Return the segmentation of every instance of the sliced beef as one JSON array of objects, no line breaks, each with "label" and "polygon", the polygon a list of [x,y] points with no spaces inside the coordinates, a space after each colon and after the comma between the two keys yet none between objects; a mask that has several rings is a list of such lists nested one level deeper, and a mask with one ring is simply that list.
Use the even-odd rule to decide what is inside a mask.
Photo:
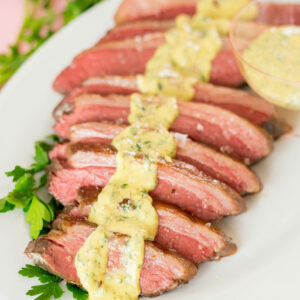
[{"label": "sliced beef", "polygon": [[[177,152],[176,159],[180,160],[193,165],[208,175],[225,183],[240,193],[243,194],[255,193],[259,191],[261,187],[260,182],[255,174],[243,164],[225,155],[203,145],[192,141],[185,135],[174,133],[173,134],[177,142]],[[70,132],[70,139],[73,143],[80,142],[95,142],[107,144],[110,144],[115,136],[123,130],[125,126],[107,123],[83,123],[71,127]],[[66,159],[66,149],[69,144],[57,144],[50,153],[50,159],[58,158],[62,159]]]},{"label": "sliced beef", "polygon": [[[188,216],[184,213],[175,207],[158,202],[153,203],[159,217],[159,226],[157,235],[155,241],[166,250],[170,250],[175,251],[184,257],[197,264],[207,260],[216,259],[233,254],[236,250],[236,245],[232,243],[230,239],[218,228],[208,223],[201,221],[197,218]],[[101,191],[100,187],[82,187],[77,193],[77,204],[66,207],[64,213],[70,216],[81,218],[85,218],[89,215],[91,207],[97,200],[98,196]]]},{"label": "sliced beef", "polygon": [[142,73],[144,72],[146,64],[153,55],[158,46],[164,42],[164,35],[159,33],[145,35],[142,37],[131,39],[124,41],[118,41],[109,43],[105,43],[85,51],[76,57],[74,59],[70,66],[65,69],[56,79],[53,86],[55,90],[64,93],[69,92],[74,88],[80,85],[82,81],[92,76],[101,75],[132,75]]},{"label": "sliced beef", "polygon": [[106,36],[101,39],[98,44],[105,42],[127,39],[125,38],[132,38],[138,36],[144,35],[148,33],[164,32],[170,29],[175,26],[175,22],[172,20],[161,21],[153,20],[146,20],[144,21],[140,21],[134,22],[118,25],[107,33]]},{"label": "sliced beef", "polygon": [[57,112],[67,104],[73,104],[75,98],[81,95],[86,94],[92,94],[107,95],[112,94],[129,95],[138,92],[136,81],[136,76],[121,76],[115,75],[113,76],[104,76],[92,77],[84,81],[82,85],[72,90],[69,94],[65,96],[63,100],[56,108]]},{"label": "sliced beef", "polygon": [[207,84],[201,84],[195,85],[195,101],[198,102],[215,105],[230,111],[244,118],[257,125],[261,126],[271,135],[276,139],[277,138],[291,130],[291,126],[287,124],[284,120],[281,120],[278,116],[274,106],[270,103],[251,92],[235,89]]},{"label": "sliced beef", "polygon": [[263,2],[258,4],[260,8],[259,10],[259,14],[257,18],[258,21],[263,23],[272,25],[277,26],[285,24],[288,25],[294,24],[295,25],[300,25],[300,5],[295,3],[295,4],[291,3],[293,1],[285,1],[290,3],[265,3]]},{"label": "sliced beef", "polygon": [[[79,86],[86,79],[93,76],[106,75],[134,75],[144,73],[146,65],[156,50],[158,46],[164,43],[165,39],[164,33],[149,33],[131,39],[102,43],[94,47],[83,52],[75,58],[69,67],[62,71],[56,79],[53,86],[55,90],[64,93],[70,92],[74,88]],[[225,39],[223,48],[212,62],[212,70],[210,76],[210,82],[226,86],[238,86],[245,82],[239,70],[233,53],[230,47],[227,39]]]},{"label": "sliced beef", "polygon": [[[137,0],[123,0],[123,1],[118,10],[115,17],[117,23],[131,22],[136,20],[151,19],[171,19],[180,14],[194,14],[196,11],[196,6],[199,0],[175,0],[162,1],[158,0],[154,1],[152,0],[145,0],[141,1]],[[261,22],[274,25],[291,24],[300,25],[300,9],[299,5],[291,3],[283,4],[285,3],[267,3],[264,2],[258,3],[259,7],[259,13],[257,20]]]},{"label": "sliced beef", "polygon": [[[250,92],[203,83],[195,84],[195,96],[194,101],[209,104],[215,105],[230,111],[250,121],[255,124],[263,127],[275,138],[279,137],[290,130],[291,128],[287,123],[279,119],[274,106],[270,103]],[[56,111],[60,112],[66,103],[73,104],[76,97],[85,94],[95,94],[104,95],[115,94],[128,95],[138,92],[137,82],[135,76],[99,76],[90,78],[83,82],[82,86],[76,88],[69,93],[57,107]]]},{"label": "sliced beef", "polygon": [[174,18],[180,14],[187,14],[192,15],[196,13],[196,6],[199,0],[163,0],[165,1],[157,0],[124,0],[121,4],[115,16],[116,23],[122,23],[131,22],[136,20],[147,19],[170,19]]},{"label": "sliced beef", "polygon": [[[272,140],[264,131],[242,118],[226,110],[211,105],[178,101],[179,112],[179,116],[171,127],[171,130],[187,135],[195,140],[214,147],[229,155],[250,163],[261,159],[270,153],[272,149]],[[109,121],[121,124],[126,124],[129,113],[129,97],[123,96],[110,96],[105,98],[97,95],[83,95],[75,99],[73,112],[61,115],[54,128],[58,135],[65,139],[69,139],[69,129],[72,125],[86,122]]]},{"label": "sliced beef", "polygon": [[[206,175],[191,165],[174,160],[172,163],[159,163],[158,168],[158,184],[151,194],[153,198],[169,204],[173,204],[193,214],[202,219],[207,221],[220,219],[225,216],[238,214],[244,211],[245,205],[243,198],[236,192],[224,184]],[[58,200],[65,205],[76,201],[76,191],[80,188],[86,186],[105,186],[115,171],[116,164],[115,159],[115,151],[113,147],[107,145],[92,143],[79,143],[69,146],[67,150],[68,156],[67,161],[60,161],[54,160],[50,169],[49,183],[48,188],[50,193]]]},{"label": "sliced beef", "polygon": [[[54,229],[49,234],[29,243],[25,253],[34,263],[39,265],[54,274],[73,284],[80,285],[74,261],[77,253],[91,233],[95,230],[95,226],[83,220],[67,217],[59,217],[54,223]],[[155,245],[147,242],[145,246],[145,257],[140,279],[141,294],[144,296],[155,296],[175,288],[180,284],[185,283],[192,279],[195,275],[197,270],[194,264],[187,260],[176,254],[164,251]],[[109,239],[109,260],[108,265],[110,269],[122,267],[121,260],[122,248],[126,242],[127,238],[123,236],[115,236]]]}]

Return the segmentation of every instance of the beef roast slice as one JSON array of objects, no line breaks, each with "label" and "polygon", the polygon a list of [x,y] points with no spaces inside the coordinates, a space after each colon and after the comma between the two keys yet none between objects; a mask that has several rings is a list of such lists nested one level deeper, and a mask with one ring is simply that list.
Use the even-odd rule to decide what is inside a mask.
[{"label": "beef roast slice", "polygon": [[[272,149],[272,139],[266,132],[247,121],[228,111],[212,105],[190,102],[178,102],[179,112],[179,116],[171,126],[171,130],[190,136],[193,139],[216,148],[225,153],[249,163],[254,162],[261,159],[270,153]],[[76,98],[75,106],[71,113],[63,114],[58,120],[54,128],[58,135],[65,139],[69,139],[69,130],[72,125],[87,122],[108,121],[126,125],[130,109],[129,104],[130,100],[128,96],[112,95],[105,97],[97,95],[83,95]]]},{"label": "beef roast slice", "polygon": [[[225,216],[238,214],[245,210],[245,204],[243,198],[236,192],[224,184],[206,175],[194,167],[185,163],[174,160],[173,163],[160,163],[158,169],[158,185],[151,193],[154,199],[159,200],[166,203],[173,204],[199,217],[204,220],[218,220]],[[76,192],[80,187],[89,186],[105,186],[115,171],[115,158],[114,149],[107,145],[91,143],[78,143],[68,148],[68,160],[61,162],[53,160],[52,169],[50,166],[49,186],[49,192],[65,205],[76,201]]]},{"label": "beef roast slice", "polygon": [[[147,63],[151,58],[155,52],[158,46],[162,45],[165,41],[165,37],[164,33],[155,32],[157,33],[150,33],[134,38],[117,41],[101,43],[87,50],[76,56],[70,66],[61,72],[56,79],[53,86],[55,90],[64,93],[68,93],[73,89],[81,85],[81,83],[89,77],[103,75],[134,75],[144,73]],[[225,40],[223,49],[216,56],[212,63],[212,70],[210,76],[210,81],[215,84],[234,87],[239,86],[245,82],[240,72],[233,52],[228,46],[228,40]]]},{"label": "beef roast slice", "polygon": [[196,13],[196,6],[199,0],[163,0],[165,1],[157,0],[145,0],[141,1],[137,0],[124,0],[119,7],[117,12],[115,16],[115,21],[118,23],[124,23],[142,19],[170,19],[175,17],[180,14],[192,14]]},{"label": "beef roast slice", "polygon": [[[73,284],[80,285],[74,262],[77,253],[87,238],[94,230],[95,226],[83,220],[67,217],[59,217],[54,223],[54,229],[47,235],[41,237],[34,241],[30,242],[25,252],[28,257],[34,262],[47,270]],[[195,265],[189,261],[176,254],[164,251],[152,243],[147,242],[145,246],[145,258],[141,274],[140,281],[141,294],[144,296],[155,296],[175,288],[182,283],[186,283],[194,277],[197,271]],[[120,259],[122,246],[126,243],[126,237],[116,235],[109,240],[109,260],[108,265],[110,268],[121,267]]]},{"label": "beef roast slice", "polygon": [[[176,159],[191,164],[213,178],[225,183],[232,188],[242,194],[249,194],[258,192],[261,188],[260,181],[254,172],[253,172],[243,164],[225,155],[189,139],[184,135],[173,133],[177,143],[177,150]],[[110,144],[112,140],[118,133],[124,129],[124,126],[114,124],[102,123],[83,123],[71,127],[71,143],[59,144],[56,145],[49,154],[50,159],[66,159],[67,155],[66,151],[69,146],[78,142],[97,143]]]},{"label": "beef roast slice", "polygon": [[[158,233],[155,241],[166,250],[175,251],[196,264],[200,263],[207,260],[218,259],[222,257],[234,254],[236,250],[236,245],[232,243],[230,238],[227,236],[218,228],[197,218],[189,216],[174,206],[164,204],[160,202],[155,202],[154,205],[159,217],[159,224]],[[63,212],[67,215],[79,218],[86,218],[89,214],[91,207],[97,200],[98,196],[101,191],[100,187],[83,187],[78,190],[77,195],[77,203],[66,207]]]},{"label": "beef roast slice", "polygon": [[109,31],[97,44],[98,45],[102,43],[114,41],[118,40],[122,40],[139,36],[142,36],[149,33],[164,32],[170,29],[175,26],[174,20],[144,20],[123,24],[118,25]]},{"label": "beef roast slice", "polygon": [[[227,184],[229,186],[242,194],[256,193],[262,188],[259,180],[255,173],[253,172],[243,164],[225,155],[199,143],[192,141],[185,135],[173,133],[177,143],[177,150],[176,159],[180,160],[193,165],[208,175]],[[70,137],[71,143],[82,142],[93,142],[97,143],[110,144],[115,136],[121,132],[124,128],[124,125],[120,125],[101,122],[93,122],[89,123],[84,123],[75,125],[70,128]],[[65,151],[68,144],[58,144],[50,153],[50,158],[66,158],[66,153]]]}]

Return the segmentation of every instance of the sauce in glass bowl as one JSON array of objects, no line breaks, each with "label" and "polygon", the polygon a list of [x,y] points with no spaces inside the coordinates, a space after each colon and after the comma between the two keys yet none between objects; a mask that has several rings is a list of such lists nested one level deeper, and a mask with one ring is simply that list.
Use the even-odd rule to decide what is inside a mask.
[{"label": "sauce in glass bowl", "polygon": [[[250,87],[265,99],[277,105],[291,109],[300,110],[300,26],[296,23],[300,21],[300,5],[260,3],[254,1],[241,10],[234,19],[231,30],[231,40],[241,71]],[[242,21],[243,16],[249,9],[253,10],[254,5],[257,9],[257,14],[254,21],[247,22]],[[251,33],[248,40],[239,40],[239,33],[246,28],[251,29]],[[275,5],[278,8],[274,17],[276,24],[272,24],[272,18],[271,13],[274,14],[275,9],[265,9]],[[296,16],[290,13],[290,25],[288,22],[285,12],[288,6],[290,12],[295,12]],[[282,11],[285,14],[280,23],[281,5]],[[259,12],[263,9],[263,13]]]}]

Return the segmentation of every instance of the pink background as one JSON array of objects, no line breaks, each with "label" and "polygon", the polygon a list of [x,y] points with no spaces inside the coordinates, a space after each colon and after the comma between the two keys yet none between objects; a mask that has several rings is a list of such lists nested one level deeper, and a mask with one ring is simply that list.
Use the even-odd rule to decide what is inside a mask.
[{"label": "pink background", "polygon": [[23,17],[24,4],[25,0],[0,0],[0,53],[8,52],[8,46],[14,43],[15,40],[22,25]]}]

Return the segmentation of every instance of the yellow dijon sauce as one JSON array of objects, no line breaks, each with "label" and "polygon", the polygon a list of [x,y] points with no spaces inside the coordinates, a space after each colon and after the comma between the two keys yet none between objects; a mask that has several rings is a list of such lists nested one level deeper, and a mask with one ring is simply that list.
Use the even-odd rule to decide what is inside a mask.
[{"label": "yellow dijon sauce", "polygon": [[[272,27],[266,30],[255,39],[245,50],[243,55],[245,60],[250,63],[252,67],[250,67],[245,64],[243,66],[243,72],[249,85],[260,94],[274,103],[286,107],[300,109],[300,26],[280,26],[278,27]],[[273,76],[296,82],[295,84],[287,82],[283,80],[277,80]],[[253,67],[264,72],[272,76],[268,76],[255,70]]]},{"label": "yellow dijon sauce", "polygon": [[166,42],[158,48],[153,57],[147,64],[145,75],[138,77],[138,87],[141,92],[146,94],[172,96],[182,100],[189,101],[194,98],[194,85],[198,82],[209,82],[212,66],[212,62],[222,48],[222,41],[221,36],[228,35],[229,29],[229,22],[236,12],[249,2],[249,0],[203,0],[198,3],[197,14],[192,17],[185,15],[178,16],[176,19],[176,27],[166,33]]},{"label": "yellow dijon sauce", "polygon": [[[177,99],[184,100],[191,100],[194,95],[193,85],[197,82],[205,82],[209,80],[211,69],[211,63],[222,47],[221,36],[228,33],[228,18],[247,1],[225,0],[214,1],[208,0],[202,0],[199,5],[198,12],[194,17],[180,16],[176,19],[176,27],[167,33],[166,43],[158,48],[154,56],[147,65],[147,70],[145,76],[140,76],[138,80],[140,91],[148,96],[135,94],[131,96],[131,112],[128,120],[130,125],[114,138],[112,145],[118,150],[116,157],[117,168],[115,173],[100,194],[97,201],[92,207],[88,220],[98,225],[97,229],[91,234],[77,254],[75,261],[78,276],[82,285],[89,292],[89,300],[136,300],[140,293],[139,281],[144,258],[144,240],[153,241],[157,233],[158,225],[158,217],[148,193],[157,186],[157,162],[161,160],[170,161],[176,154],[176,144],[174,138],[168,130],[178,115]],[[127,236],[127,241],[121,248],[121,268],[108,268],[108,259],[109,239],[116,234]]]},{"label": "yellow dijon sauce", "polygon": [[[147,194],[157,186],[157,159],[171,160],[176,154],[176,144],[173,136],[169,133],[168,129],[176,118],[178,114],[177,101],[173,98],[167,98],[159,99],[152,96],[133,95],[131,99],[131,112],[129,118],[130,125],[115,138],[112,143],[118,151],[116,158],[117,168],[106,187],[102,191],[92,208],[88,220],[99,226],[89,237],[76,256],[75,263],[78,275],[83,286],[89,293],[89,300],[102,300],[137,299],[140,293],[139,280],[144,257],[144,240],[153,241],[157,233],[158,223],[158,216],[152,204],[152,198]],[[108,255],[108,247],[109,237],[115,233],[127,236],[128,240],[122,251],[122,268],[111,270],[107,269]]]}]

